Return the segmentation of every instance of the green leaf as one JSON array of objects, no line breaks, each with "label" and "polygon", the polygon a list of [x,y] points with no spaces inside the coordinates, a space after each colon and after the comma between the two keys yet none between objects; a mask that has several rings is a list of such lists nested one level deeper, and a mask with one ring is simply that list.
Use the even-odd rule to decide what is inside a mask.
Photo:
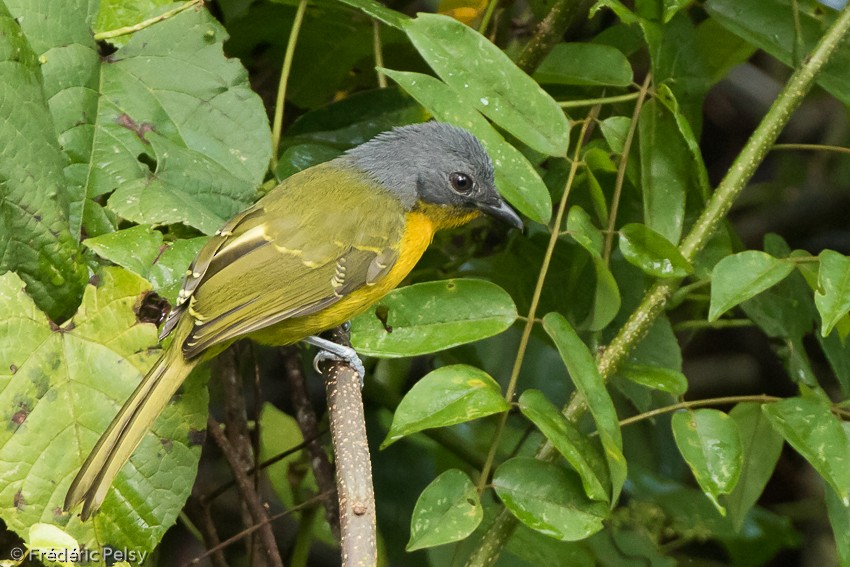
[{"label": "green leaf", "polygon": [[553,538],[565,541],[575,541],[583,539],[601,530],[607,514],[607,504],[590,501],[585,494],[577,475],[556,465],[531,458],[518,457],[506,461],[496,469],[493,479],[493,486],[497,494],[512,514],[529,527]]},{"label": "green leaf", "polygon": [[508,410],[510,406],[505,400],[497,383],[485,372],[477,368],[465,365],[450,365],[430,372],[413,386],[400,402],[395,412],[392,424],[386,438],[382,444],[382,449],[405,436],[427,429],[458,424]]},{"label": "green leaf", "polygon": [[536,70],[534,77],[541,84],[554,84],[629,87],[633,81],[632,68],[626,56],[619,50],[611,46],[588,43],[561,43],[556,45]]},{"label": "green leaf", "polygon": [[450,469],[439,476],[422,492],[417,501],[411,519],[411,535],[405,550],[411,551],[445,544],[465,539],[477,528],[483,518],[483,509],[475,486],[464,472],[456,469]]},{"label": "green leaf", "polygon": [[611,503],[616,502],[626,478],[627,464],[622,452],[622,439],[615,408],[591,353],[564,317],[557,313],[549,313],[543,319],[544,329],[554,342],[578,391],[582,394],[595,421],[605,453],[605,457],[608,463],[612,487]]},{"label": "green leaf", "polygon": [[613,11],[620,20],[625,24],[630,24],[637,23],[639,20],[636,15],[618,0],[597,0],[591,9],[590,14],[591,18],[600,8],[605,7]]},{"label": "green leaf", "polygon": [[588,213],[582,208],[578,206],[574,206],[569,209],[566,227],[569,232],[571,237],[594,257],[601,258],[604,244],[604,238],[600,229],[595,226]]},{"label": "green leaf", "polygon": [[722,494],[729,494],[733,490],[739,479],[743,462],[743,452],[741,440],[736,423],[725,413],[712,409],[701,409],[693,411],[680,412],[673,415],[672,427],[676,443],[681,453],[702,489],[721,514],[725,516],[726,511],[717,498]]},{"label": "green leaf", "polygon": [[647,226],[635,223],[625,225],[621,228],[619,243],[620,249],[627,261],[639,268],[647,274],[660,278],[683,277],[693,272],[693,268],[674,245],[667,239]]},{"label": "green leaf", "polygon": [[797,397],[766,405],[762,408],[773,426],[797,452],[801,454],[830,485],[845,505],[850,504],[850,442],[840,420],[833,415],[827,405],[817,400]]},{"label": "green leaf", "polygon": [[624,150],[626,141],[631,125],[631,118],[623,116],[613,116],[601,121],[599,125],[604,138],[613,152],[617,154],[622,154]]},{"label": "green leaf", "polygon": [[638,126],[640,149],[641,173],[645,224],[673,243],[677,243],[680,238],[684,222],[686,195],[691,178],[690,169],[693,163],[693,158],[683,140],[674,116],[663,104],[653,98],[644,105],[641,111]]},{"label": "green leaf", "polygon": [[498,286],[487,281],[470,279],[455,279],[417,284],[392,291],[376,305],[352,321],[352,344],[359,353],[369,356],[392,357],[413,356],[435,352],[499,334],[511,326],[517,317],[516,308],[510,296]]},{"label": "green leaf", "polygon": [[79,302],[88,276],[76,239],[79,233],[70,231],[69,224],[72,216],[79,217],[80,196],[78,191],[66,186],[63,171],[68,162],[56,138],[56,129],[50,114],[40,63],[37,55],[16,19],[0,4],[0,116],[0,184],[3,188],[0,203],[0,273],[15,270],[26,283],[29,294],[40,308],[56,321],[64,320],[72,314]]},{"label": "green leaf", "polygon": [[552,213],[552,203],[549,191],[532,165],[519,151],[506,141],[502,136],[485,118],[450,87],[438,80],[428,75],[383,69],[384,73],[395,81],[439,120],[467,129],[480,139],[495,165],[495,180],[500,193],[523,214],[542,224],[548,223]]},{"label": "green leaf", "polygon": [[776,433],[762,411],[760,403],[740,403],[733,408],[729,415],[736,424],[741,438],[743,453],[743,465],[739,479],[734,489],[724,500],[730,519],[739,532],[742,528],[748,512],[758,501],[778,462],[783,444],[783,438]]},{"label": "green leaf", "polygon": [[676,396],[681,396],[687,391],[688,387],[687,379],[682,372],[669,368],[654,366],[631,364],[626,364],[617,372],[623,377],[635,383],[652,389],[666,392]]},{"label": "green leaf", "polygon": [[89,138],[79,140],[80,150],[87,158],[86,170],[78,173],[84,182],[88,199],[111,193],[107,208],[122,217],[140,224],[184,223],[210,234],[226,220],[252,202],[270,160],[270,131],[261,99],[251,90],[246,71],[236,59],[226,59],[221,48],[228,34],[206,10],[188,10],[134,34],[128,43],[101,64],[97,103],[85,123]]},{"label": "green leaf", "polygon": [[586,320],[582,322],[581,328],[596,332],[604,329],[616,317],[621,305],[620,291],[616,280],[602,257],[593,257],[592,261],[596,278],[591,309]]},{"label": "green leaf", "polygon": [[662,20],[664,23],[668,23],[677,12],[690,4],[692,0],[663,0],[663,5]]},{"label": "green leaf", "polygon": [[[740,0],[708,0],[704,7],[711,17],[727,29],[791,67],[797,67],[798,59],[810,51],[822,36],[830,20],[801,9],[794,15],[788,2],[781,0],[752,0],[744,2]],[[818,74],[816,80],[824,88],[846,104],[850,103],[850,74],[846,73],[850,65],[850,44],[844,43],[839,45]]]},{"label": "green leaf", "polygon": [[410,18],[404,14],[388,8],[376,0],[339,0],[342,2],[361,11],[367,15],[372,17],[386,24],[402,30],[406,22],[410,21]]},{"label": "green leaf", "polygon": [[827,337],[823,337],[818,334],[817,338],[821,348],[840,385],[845,398],[850,397],[850,341],[842,341],[837,334],[830,333]]},{"label": "green leaf", "polygon": [[745,251],[724,258],[716,264],[712,272],[711,296],[708,320],[715,321],[728,310],[780,282],[794,270],[794,263],[781,260],[760,251]]},{"label": "green leaf", "polygon": [[187,268],[208,239],[204,237],[180,240],[166,245],[163,241],[162,233],[146,224],[84,240],[84,245],[91,249],[100,256],[137,274],[151,282],[154,291],[166,298],[170,303],[174,304]]},{"label": "green leaf", "polygon": [[831,250],[825,250],[819,255],[820,267],[818,275],[818,289],[815,295],[815,303],[822,320],[821,336],[826,337],[840,320],[847,315],[850,310],[850,258]]},{"label": "green leaf", "polygon": [[528,418],[565,458],[580,475],[585,492],[589,498],[608,502],[609,490],[609,478],[606,464],[602,456],[586,435],[578,431],[545,396],[542,392],[535,390],[525,390],[519,400],[519,409]]},{"label": "green leaf", "polygon": [[0,408],[10,419],[0,431],[0,516],[8,527],[24,537],[32,526],[48,518],[90,551],[107,547],[151,551],[176,519],[192,488],[207,417],[207,392],[203,375],[194,375],[162,413],[113,484],[98,514],[84,523],[75,512],[60,512],[70,482],[95,442],[158,354],[155,325],[137,322],[133,308],[150,287],[143,279],[120,268],[104,268],[97,287],[87,286],[80,309],[69,322],[56,329],[23,293],[21,280],[12,273],[0,277],[0,343],[10,346],[0,350]]},{"label": "green leaf", "polygon": [[295,121],[287,130],[282,142],[288,146],[307,143],[328,146],[341,151],[366,142],[378,134],[394,127],[426,121],[429,116],[428,112],[410,95],[398,87],[391,86],[386,88],[376,89],[355,93],[345,98],[301,115]]},{"label": "green leaf", "polygon": [[840,567],[850,567],[850,505],[840,500],[832,490],[825,490],[824,495],[826,502],[827,510],[827,514],[834,534]]},{"label": "green leaf", "polygon": [[326,162],[339,156],[342,152],[335,148],[326,145],[310,143],[305,143],[292,146],[286,149],[280,157],[274,173],[277,179],[282,180],[298,172],[318,164]]},{"label": "green leaf", "polygon": [[534,81],[516,66],[503,51],[480,34],[454,19],[447,16],[424,13],[406,23],[405,30],[418,51],[439,76],[466,101],[498,125],[535,150],[553,156],[563,156],[568,149],[570,125],[564,113],[553,99]]}]

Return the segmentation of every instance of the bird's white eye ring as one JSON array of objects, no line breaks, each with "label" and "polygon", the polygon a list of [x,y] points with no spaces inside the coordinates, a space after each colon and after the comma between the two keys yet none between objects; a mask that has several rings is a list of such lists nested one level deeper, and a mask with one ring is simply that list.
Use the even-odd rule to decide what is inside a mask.
[{"label": "bird's white eye ring", "polygon": [[460,172],[454,172],[449,175],[449,180],[453,189],[458,193],[463,194],[468,194],[473,190],[474,186],[472,178],[467,174]]}]

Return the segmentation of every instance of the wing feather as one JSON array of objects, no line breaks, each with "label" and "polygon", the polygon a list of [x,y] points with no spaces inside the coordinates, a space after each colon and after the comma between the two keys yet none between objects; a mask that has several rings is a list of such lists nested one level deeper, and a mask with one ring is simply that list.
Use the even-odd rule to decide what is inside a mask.
[{"label": "wing feather", "polygon": [[404,228],[404,210],[396,198],[379,188],[363,174],[337,163],[333,171],[334,184],[327,184],[329,163],[293,176],[271,191],[253,207],[233,219],[202,249],[188,273],[176,307],[166,324],[184,312],[194,319],[194,325],[183,345],[184,357],[193,358],[211,346],[243,336],[291,318],[305,316],[327,308],[355,290],[379,280],[395,263]]}]

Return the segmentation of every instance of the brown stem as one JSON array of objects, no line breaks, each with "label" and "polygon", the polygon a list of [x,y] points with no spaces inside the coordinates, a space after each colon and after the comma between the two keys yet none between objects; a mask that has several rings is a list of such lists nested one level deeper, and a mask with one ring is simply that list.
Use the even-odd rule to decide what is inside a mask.
[{"label": "brown stem", "polygon": [[[370,458],[365,425],[365,417],[362,403],[360,378],[356,371],[342,361],[324,363],[322,370],[325,379],[330,425],[337,470],[337,488],[340,511],[342,567],[374,567],[377,562],[376,517]],[[347,332],[338,327],[334,332],[333,341],[350,346]]]},{"label": "brown stem", "polygon": [[516,61],[517,65],[527,73],[532,74],[543,60],[561,39],[569,28],[585,17],[594,0],[557,0],[550,11],[538,25],[533,36],[523,49]]},{"label": "brown stem", "polygon": [[193,495],[187,502],[187,512],[191,517],[193,522],[199,529],[203,537],[205,546],[211,554],[210,556],[213,567],[228,567],[221,547],[221,542],[211,515],[209,506]]},{"label": "brown stem", "polygon": [[[216,370],[217,377],[222,385],[223,395],[225,434],[239,461],[241,470],[247,470],[254,464],[253,445],[247,423],[247,413],[242,382],[238,367],[237,352],[238,344],[229,348],[217,359]],[[257,557],[256,567],[262,567],[266,564],[262,559],[260,542],[252,538],[245,542],[250,557]],[[247,502],[243,500],[240,504],[243,525],[248,526],[254,523]],[[253,491],[256,492],[257,487],[255,483]]]},{"label": "brown stem", "polygon": [[[333,491],[335,487],[334,478],[334,470],[322,445],[319,441],[319,431],[317,423],[317,418],[307,393],[306,385],[301,366],[301,359],[296,349],[291,348],[284,351],[284,361],[287,374],[290,384],[296,420],[305,439],[313,439],[306,446],[311,458],[310,463],[320,492]],[[326,518],[335,536],[339,540],[340,536],[339,515],[339,507],[334,499],[328,499],[324,501]]]},{"label": "brown stem", "polygon": [[278,567],[284,567],[271,527],[268,523],[268,514],[240,460],[237,452],[221,429],[219,423],[211,416],[208,420],[208,433],[224,455],[234,475],[241,498],[245,502],[252,517],[254,524],[263,524],[258,537],[262,543],[264,555],[269,564]]}]

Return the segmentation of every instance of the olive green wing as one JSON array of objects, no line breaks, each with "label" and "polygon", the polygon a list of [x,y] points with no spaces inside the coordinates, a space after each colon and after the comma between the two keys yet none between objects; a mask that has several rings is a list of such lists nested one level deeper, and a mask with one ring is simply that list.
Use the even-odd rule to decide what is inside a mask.
[{"label": "olive green wing", "polygon": [[199,254],[183,287],[181,308],[194,320],[194,326],[183,344],[184,357],[193,358],[209,347],[240,337],[290,318],[308,315],[330,306],[353,291],[380,280],[395,264],[404,229],[404,212],[398,200],[360,173],[326,164],[294,176],[273,190],[253,207],[229,223]]}]

